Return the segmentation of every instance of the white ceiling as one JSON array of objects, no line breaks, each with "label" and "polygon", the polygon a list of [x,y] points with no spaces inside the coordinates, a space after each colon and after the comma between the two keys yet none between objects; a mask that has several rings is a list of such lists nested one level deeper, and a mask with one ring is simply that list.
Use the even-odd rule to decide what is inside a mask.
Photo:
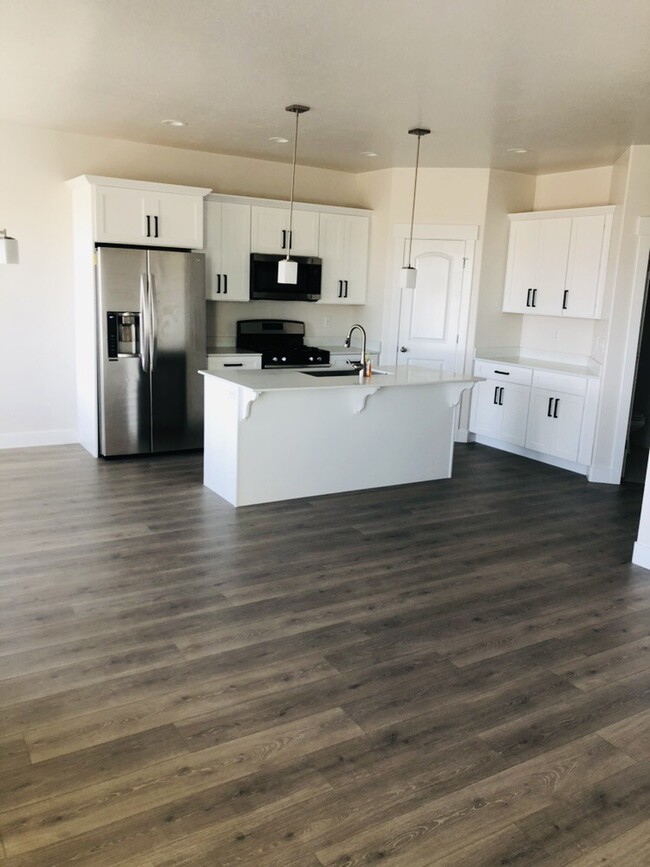
[{"label": "white ceiling", "polygon": [[[269,136],[292,137],[294,118],[283,107],[298,101],[313,107],[301,120],[299,163],[355,171],[414,164],[415,139],[406,134],[411,126],[429,126],[433,133],[422,141],[421,165],[495,167],[536,173],[611,164],[629,144],[650,144],[650,2],[644,0],[203,0],[0,0],[0,120],[146,142],[286,161],[291,160],[291,144],[272,144]],[[188,127],[174,129],[160,125],[165,117],[185,120]],[[510,147],[528,148],[523,157],[507,153]],[[364,149],[380,152],[374,160],[359,155]]]}]

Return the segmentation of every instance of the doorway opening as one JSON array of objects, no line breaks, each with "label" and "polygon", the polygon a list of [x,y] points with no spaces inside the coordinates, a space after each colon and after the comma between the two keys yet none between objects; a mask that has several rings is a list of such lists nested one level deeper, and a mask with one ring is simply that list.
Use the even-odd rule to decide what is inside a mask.
[{"label": "doorway opening", "polygon": [[648,303],[648,291],[650,284],[650,259],[646,273],[645,293],[639,340],[637,350],[635,375],[626,442],[625,459],[622,480],[629,483],[643,484],[645,481],[650,450],[650,307]]}]

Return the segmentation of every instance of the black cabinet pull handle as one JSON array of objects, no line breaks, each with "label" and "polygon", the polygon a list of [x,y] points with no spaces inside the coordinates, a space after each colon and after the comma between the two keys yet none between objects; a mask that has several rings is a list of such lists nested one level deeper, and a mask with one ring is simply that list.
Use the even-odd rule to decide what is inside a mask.
[{"label": "black cabinet pull handle", "polygon": [[530,307],[530,298],[532,290],[530,287],[527,291],[527,294],[526,307]]},{"label": "black cabinet pull handle", "polygon": [[282,230],[282,238],[281,247],[283,250],[286,249],[286,230]]},{"label": "black cabinet pull handle", "polygon": [[150,219],[151,221],[150,215],[146,215],[146,237],[151,237],[151,230]]},{"label": "black cabinet pull handle", "polygon": [[293,230],[290,230],[288,234],[289,234],[289,249],[291,249],[293,245],[292,242],[292,240]]},{"label": "black cabinet pull handle", "polygon": [[158,238],[159,236],[159,220],[158,215],[154,216],[154,237]]},{"label": "black cabinet pull handle", "polygon": [[348,281],[346,280],[344,281],[345,285],[345,293],[344,297],[347,298],[348,296]]},{"label": "black cabinet pull handle", "polygon": [[498,406],[498,400],[499,388],[497,385],[494,390],[494,394],[493,403]]},{"label": "black cabinet pull handle", "polygon": [[218,274],[216,276],[217,280],[217,284],[216,293],[219,294],[221,293],[221,276],[222,275]]},{"label": "black cabinet pull handle", "polygon": [[341,280],[339,280],[339,290],[338,297],[341,298],[343,297],[343,281]]},{"label": "black cabinet pull handle", "polygon": [[552,417],[553,398],[549,398],[548,404],[547,415],[548,417]]},{"label": "black cabinet pull handle", "polygon": [[557,419],[558,417],[558,412],[559,400],[557,397],[555,400],[555,406],[553,416],[553,418]]},{"label": "black cabinet pull handle", "polygon": [[495,368],[494,373],[496,374],[508,376],[506,375],[510,375],[510,372],[503,371],[501,370],[496,370]]},{"label": "black cabinet pull handle", "polygon": [[243,367],[243,363],[239,362],[241,363],[224,363],[223,367]]},{"label": "black cabinet pull handle", "polygon": [[532,293],[532,303],[531,305],[533,308],[536,307],[536,302],[537,288],[533,288]]},{"label": "black cabinet pull handle", "polygon": [[567,302],[568,298],[569,290],[564,290],[562,308],[564,310],[568,309],[567,308]]},{"label": "black cabinet pull handle", "polygon": [[502,406],[503,406],[503,400],[504,388],[502,387],[500,387],[499,401],[499,405]]}]

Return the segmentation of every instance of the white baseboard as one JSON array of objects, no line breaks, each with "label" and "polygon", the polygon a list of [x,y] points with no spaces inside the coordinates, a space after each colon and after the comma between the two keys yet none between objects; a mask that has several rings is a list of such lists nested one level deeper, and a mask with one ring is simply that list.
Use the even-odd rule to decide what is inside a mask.
[{"label": "white baseboard", "polygon": [[29,431],[25,432],[0,434],[0,449],[6,449],[58,445],[77,443],[78,439],[76,430],[72,429],[63,429],[61,430]]},{"label": "white baseboard", "polygon": [[634,545],[632,560],[633,564],[640,566],[646,569],[650,569],[650,546],[641,543],[637,541]]},{"label": "white baseboard", "polygon": [[464,428],[460,428],[456,431],[455,438],[455,442],[462,443],[466,443],[471,441],[470,439],[471,435],[468,429]]},{"label": "white baseboard", "polygon": [[619,485],[621,481],[620,475],[614,473],[611,467],[596,467],[592,466],[589,471],[588,476],[588,481],[596,483]]},{"label": "white baseboard", "polygon": [[477,443],[485,445],[540,462],[573,472],[583,475],[587,475],[588,467],[581,464],[530,450],[523,447],[480,435],[474,435]]}]

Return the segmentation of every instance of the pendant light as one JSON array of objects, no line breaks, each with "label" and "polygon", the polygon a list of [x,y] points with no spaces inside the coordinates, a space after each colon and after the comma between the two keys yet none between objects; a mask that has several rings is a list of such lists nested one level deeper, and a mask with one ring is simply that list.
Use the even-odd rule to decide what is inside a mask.
[{"label": "pendant light", "polygon": [[5,229],[1,229],[0,232],[0,264],[18,264],[19,260],[18,253],[18,247],[17,240],[8,236]]},{"label": "pendant light", "polygon": [[411,257],[413,234],[414,220],[416,199],[417,181],[421,137],[429,134],[431,130],[424,128],[413,128],[408,131],[410,135],[416,135],[418,140],[417,145],[412,208],[409,241],[407,265],[401,269],[400,276],[400,284],[401,288],[415,288],[416,282],[417,271],[411,264]]},{"label": "pendant light", "polygon": [[290,256],[292,244],[292,223],[294,196],[296,163],[298,136],[299,115],[305,113],[311,109],[307,106],[294,104],[286,107],[286,111],[291,112],[295,114],[295,130],[292,175],[290,199],[289,225],[287,251],[286,258],[279,261],[278,266],[278,275],[277,282],[285,284],[297,284],[297,262],[292,260]]}]

